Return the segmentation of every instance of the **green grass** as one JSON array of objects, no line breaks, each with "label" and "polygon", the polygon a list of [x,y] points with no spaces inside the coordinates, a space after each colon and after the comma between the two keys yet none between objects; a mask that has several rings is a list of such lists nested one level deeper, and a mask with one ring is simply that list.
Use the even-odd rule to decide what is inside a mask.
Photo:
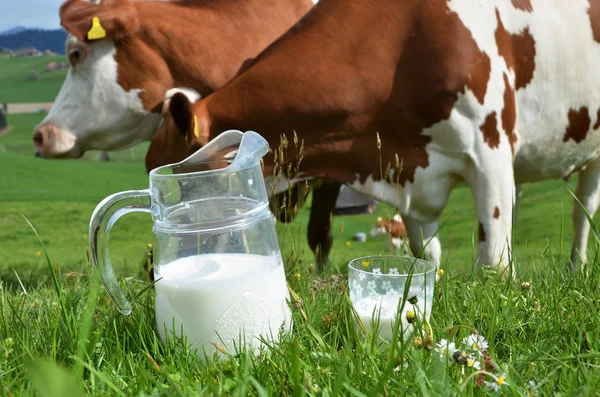
[{"label": "green grass", "polygon": [[[63,56],[40,56],[38,57],[32,57],[14,58],[0,57],[0,103],[5,102],[13,103],[36,102],[53,102],[66,76],[66,70],[47,72],[43,71],[49,62],[56,61],[63,62],[67,59]],[[30,77],[33,72],[37,72],[38,76],[37,80],[30,80]]]},{"label": "green grass", "polygon": [[[180,338],[163,345],[157,335],[153,310],[154,296],[151,285],[141,280],[122,281],[130,297],[135,297],[132,315],[119,315],[100,288],[96,274],[88,271],[83,275],[56,277],[55,288],[30,289],[25,292],[0,290],[0,373],[6,395],[123,395],[149,396],[170,395],[274,395],[315,396],[352,395],[358,396],[443,395],[494,395],[485,388],[478,389],[478,381],[494,382],[494,376],[480,373],[443,356],[437,349],[425,349],[413,339],[397,345],[384,341],[378,346],[374,335],[365,335],[355,324],[345,279],[331,275],[324,284],[314,273],[287,278],[296,302],[290,304],[293,314],[293,333],[281,335],[279,342],[267,344],[256,358],[243,351],[233,351],[220,362],[211,356],[205,366]],[[501,389],[501,395],[529,395],[532,380],[539,395],[594,395],[600,386],[600,342],[598,338],[600,301],[598,297],[598,263],[588,267],[586,273],[568,274],[559,262],[555,266],[548,258],[543,269],[529,274],[532,281],[530,287],[501,282],[495,275],[485,273],[481,279],[449,267],[436,285],[431,319],[432,345],[448,338],[479,363],[483,358],[460,342],[475,330],[490,343],[486,352],[494,366],[483,366],[488,373],[505,379]],[[49,258],[47,268],[51,271],[54,265]]]}]

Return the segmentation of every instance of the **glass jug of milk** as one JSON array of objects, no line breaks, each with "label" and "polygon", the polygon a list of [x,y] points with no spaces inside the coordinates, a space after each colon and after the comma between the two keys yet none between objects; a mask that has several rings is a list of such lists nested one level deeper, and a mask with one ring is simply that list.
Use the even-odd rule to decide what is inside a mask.
[{"label": "glass jug of milk", "polygon": [[273,217],[270,211],[260,160],[269,150],[266,140],[254,131],[229,130],[219,135],[202,148],[181,162],[156,168],[149,173],[150,189],[116,193],[104,199],[96,208],[91,218],[89,240],[93,263],[100,272],[103,284],[119,311],[127,316],[132,309],[114,274],[109,255],[109,236],[111,228],[118,218],[129,212],[150,212],[154,222],[153,230],[157,243],[154,250],[155,306],[158,332],[164,344],[166,335],[179,337],[185,334],[203,362],[205,351],[209,357],[217,350],[213,343],[234,355],[244,340],[248,350],[256,351],[261,344],[259,338],[277,341],[281,328],[285,332],[291,331],[291,313],[287,302],[289,295]]}]

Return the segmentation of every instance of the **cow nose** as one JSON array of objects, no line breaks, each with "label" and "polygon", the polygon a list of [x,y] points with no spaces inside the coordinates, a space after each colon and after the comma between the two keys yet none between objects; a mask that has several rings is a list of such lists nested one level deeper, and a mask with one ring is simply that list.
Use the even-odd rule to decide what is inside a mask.
[{"label": "cow nose", "polygon": [[37,147],[43,146],[43,142],[44,140],[42,131],[38,129],[34,133],[33,139],[36,146]]},{"label": "cow nose", "polygon": [[43,124],[37,128],[33,135],[33,140],[35,145],[38,152],[44,154],[47,149],[51,146],[55,135],[56,129],[55,125],[49,124]]}]

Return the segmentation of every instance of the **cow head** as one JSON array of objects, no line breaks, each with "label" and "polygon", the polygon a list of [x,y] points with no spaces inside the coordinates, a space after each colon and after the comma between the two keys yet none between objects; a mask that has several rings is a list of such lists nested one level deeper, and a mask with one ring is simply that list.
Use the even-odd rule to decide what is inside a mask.
[{"label": "cow head", "polygon": [[194,112],[194,106],[201,97],[196,91],[189,89],[175,88],[167,91],[163,104],[162,116],[163,118],[149,146],[145,160],[146,168],[148,172],[156,167],[181,161],[199,149],[208,142],[208,129],[204,126],[203,119],[199,119]]},{"label": "cow head", "polygon": [[172,86],[172,79],[167,65],[158,54],[138,37],[139,23],[135,6],[128,0],[103,0],[102,5],[79,0],[67,0],[60,8],[61,24],[69,34],[64,48],[70,64],[68,73],[51,110],[35,131],[33,138],[38,151],[43,157],[58,158],[79,158],[88,150],[101,150],[108,151],[124,149],[145,140],[150,140],[160,121],[160,114],[151,111],[162,102],[165,91]]}]

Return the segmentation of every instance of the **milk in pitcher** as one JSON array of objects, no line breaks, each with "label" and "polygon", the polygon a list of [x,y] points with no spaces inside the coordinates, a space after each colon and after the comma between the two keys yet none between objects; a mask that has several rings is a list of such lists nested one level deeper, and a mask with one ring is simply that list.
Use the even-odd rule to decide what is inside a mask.
[{"label": "milk in pitcher", "polygon": [[240,335],[241,330],[245,333],[246,348],[250,351],[255,351],[260,346],[259,335],[268,340],[277,341],[281,325],[287,331],[291,329],[291,312],[285,299],[289,299],[284,270],[280,256],[267,256],[251,254],[204,254],[181,258],[158,268],[157,281],[155,285],[156,297],[156,315],[158,330],[163,343],[165,342],[165,325],[170,338],[173,336],[173,322],[176,336],[181,336],[181,326],[192,349],[196,349],[200,359],[204,361],[203,344],[209,358],[216,349],[210,342],[217,344],[232,354],[240,350],[239,341],[244,341],[244,334]]}]

